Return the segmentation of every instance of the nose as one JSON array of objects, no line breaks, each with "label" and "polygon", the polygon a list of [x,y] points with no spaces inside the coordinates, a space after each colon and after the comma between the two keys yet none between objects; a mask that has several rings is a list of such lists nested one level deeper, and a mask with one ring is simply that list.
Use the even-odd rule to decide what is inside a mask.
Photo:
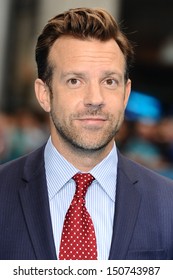
[{"label": "nose", "polygon": [[102,107],[104,104],[104,99],[102,91],[99,84],[97,83],[90,83],[87,87],[87,89],[85,93],[84,101],[84,105],[87,106]]}]

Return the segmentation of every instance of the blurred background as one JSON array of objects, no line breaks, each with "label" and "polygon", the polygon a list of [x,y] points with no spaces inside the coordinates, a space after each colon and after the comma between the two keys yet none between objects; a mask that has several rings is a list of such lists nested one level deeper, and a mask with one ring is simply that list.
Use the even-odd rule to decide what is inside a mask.
[{"label": "blurred background", "polygon": [[37,38],[43,27],[50,18],[67,9],[77,7],[101,7],[106,9],[114,16],[121,26],[122,30],[135,45],[136,58],[130,77],[132,81],[132,93],[126,111],[125,121],[116,139],[117,145],[122,153],[163,175],[173,179],[173,64],[173,0],[167,0],[72,0],[63,0],[0,0],[1,7],[0,12],[0,164],[16,158],[37,148],[45,142],[49,136],[48,116],[41,110],[35,98],[33,84],[37,75],[34,55],[34,51]]}]

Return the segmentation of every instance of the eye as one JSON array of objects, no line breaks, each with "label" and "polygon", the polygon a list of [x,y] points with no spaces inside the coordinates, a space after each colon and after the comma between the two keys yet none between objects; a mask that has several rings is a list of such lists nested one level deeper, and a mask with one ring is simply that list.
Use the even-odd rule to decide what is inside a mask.
[{"label": "eye", "polygon": [[69,82],[70,83],[73,85],[76,85],[78,81],[77,79],[73,78],[74,79],[70,79]]},{"label": "eye", "polygon": [[81,81],[79,79],[75,78],[72,78],[68,80],[67,83],[70,88],[77,88],[81,85]]},{"label": "eye", "polygon": [[111,79],[107,79],[106,81],[108,85],[112,85],[115,84],[115,80]]},{"label": "eye", "polygon": [[103,82],[105,86],[109,88],[114,89],[117,87],[118,83],[118,81],[117,80],[112,78],[107,78],[109,79],[104,80],[104,82]]}]

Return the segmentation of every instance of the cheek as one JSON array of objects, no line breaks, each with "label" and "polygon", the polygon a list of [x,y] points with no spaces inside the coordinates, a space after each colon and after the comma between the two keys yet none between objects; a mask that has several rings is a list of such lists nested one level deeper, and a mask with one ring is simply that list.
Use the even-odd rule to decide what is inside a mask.
[{"label": "cheek", "polygon": [[118,113],[116,112],[123,111],[124,111],[125,107],[125,101],[124,97],[122,98],[118,98],[116,97],[108,101],[108,109],[111,113],[116,115]]},{"label": "cheek", "polygon": [[56,118],[60,120],[62,122],[68,122],[69,117],[73,112],[73,104],[69,100],[65,98],[61,98],[61,96],[57,97],[59,98],[53,98],[51,106],[51,110],[53,111],[56,116]]}]

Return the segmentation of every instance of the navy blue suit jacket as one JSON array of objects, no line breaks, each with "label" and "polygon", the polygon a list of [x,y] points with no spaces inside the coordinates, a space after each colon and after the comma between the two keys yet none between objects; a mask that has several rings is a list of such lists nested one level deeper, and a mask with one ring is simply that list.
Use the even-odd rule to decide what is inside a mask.
[{"label": "navy blue suit jacket", "polygon": [[[164,178],[131,161],[119,154],[118,164],[117,183],[116,205],[115,210],[112,241],[109,258],[113,260],[118,259],[173,259],[173,181]],[[50,214],[46,179],[44,165],[44,146],[29,155],[6,164],[0,166],[0,259],[23,259],[27,260],[32,259],[57,259],[56,254],[53,236]]]}]

